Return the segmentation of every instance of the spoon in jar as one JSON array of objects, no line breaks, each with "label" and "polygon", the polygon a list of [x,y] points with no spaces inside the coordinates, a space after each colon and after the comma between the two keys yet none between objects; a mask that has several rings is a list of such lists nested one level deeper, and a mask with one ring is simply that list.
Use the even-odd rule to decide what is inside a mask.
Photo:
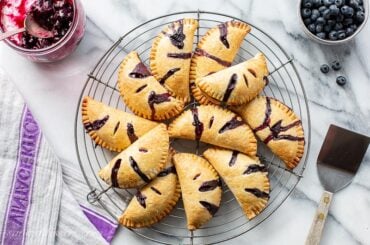
[{"label": "spoon in jar", "polygon": [[14,30],[3,33],[0,33],[0,41],[1,41],[10,37],[14,35],[25,31],[29,34],[35,37],[40,38],[49,38],[54,37],[54,35],[52,31],[48,31],[43,28],[34,20],[33,16],[34,15],[28,14],[25,19],[24,23],[24,27],[19,29]]}]

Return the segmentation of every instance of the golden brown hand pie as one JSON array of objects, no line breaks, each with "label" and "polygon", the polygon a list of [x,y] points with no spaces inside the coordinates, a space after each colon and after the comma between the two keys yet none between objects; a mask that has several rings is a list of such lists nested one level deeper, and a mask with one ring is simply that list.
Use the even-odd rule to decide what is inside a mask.
[{"label": "golden brown hand pie", "polygon": [[169,126],[169,131],[170,137],[188,139],[200,141],[230,149],[237,150],[252,156],[256,155],[257,143],[252,131],[242,120],[242,119],[232,112],[214,105],[202,105],[186,111],[174,120]]},{"label": "golden brown hand pie", "polygon": [[184,101],[189,101],[190,97],[189,86],[189,79],[190,63],[192,54],[194,33],[198,25],[197,21],[193,19],[181,19],[170,24],[156,37],[152,46],[150,56],[150,67],[154,77],[163,85],[168,89],[173,96]]},{"label": "golden brown hand pie", "polygon": [[215,100],[218,104],[222,103],[228,105],[241,105],[247,103],[258,95],[263,89],[267,83],[268,70],[266,60],[263,54],[259,53],[253,58],[234,66],[225,69],[204,77],[197,79],[195,83],[202,92],[202,93]]},{"label": "golden brown hand pie", "polygon": [[181,192],[174,165],[172,163],[172,155],[170,154],[168,161],[164,169],[160,172],[156,178],[137,192],[122,215],[119,219],[120,224],[130,228],[136,228],[147,227],[158,222],[170,213],[178,201]]},{"label": "golden brown hand pie", "polygon": [[[210,29],[201,39],[191,60],[190,77],[190,81],[195,81],[200,78],[229,67],[232,63],[239,49],[244,38],[251,30],[250,26],[244,23],[236,21],[229,21]],[[201,104],[208,104],[211,102],[202,93],[195,84],[191,84],[191,89],[194,96]]]},{"label": "golden brown hand pie", "polygon": [[97,144],[112,151],[117,151],[119,152],[126,148],[134,142],[140,137],[158,125],[158,123],[147,120],[126,112],[108,106],[98,101],[94,100],[89,97],[84,97],[82,104],[82,119],[86,131]]},{"label": "golden brown hand pie", "polygon": [[108,184],[113,187],[122,188],[135,188],[149,182],[163,169],[168,157],[169,145],[169,137],[166,125],[161,124],[156,127],[141,137],[126,149],[120,153],[114,158],[103,168],[99,172],[99,177]]},{"label": "golden brown hand pie", "polygon": [[221,200],[222,189],[221,188],[221,182],[217,173],[209,163],[203,158],[192,154],[184,153],[179,153],[174,155],[173,159],[179,179],[181,188],[183,202],[187,220],[187,226],[189,230],[195,230],[204,224],[212,218],[218,210]]},{"label": "golden brown hand pie", "polygon": [[304,134],[302,124],[297,115],[287,106],[275,99],[263,96],[259,96],[246,105],[239,106],[234,109],[249,125],[262,142],[264,142],[271,150],[275,154],[282,159],[288,168],[292,169],[297,166],[304,153]]},{"label": "golden brown hand pie", "polygon": [[183,110],[184,102],[173,97],[167,91],[152,75],[147,68],[141,61],[136,50],[128,54],[122,62],[119,69],[118,80],[118,84],[123,100],[130,110],[134,112],[136,115],[153,120],[165,120],[177,115]]},{"label": "golden brown hand pie", "polygon": [[244,154],[234,151],[218,148],[210,148],[204,152],[204,156],[212,165],[220,175],[234,195],[248,218],[251,219],[257,215],[266,207],[269,197],[270,186],[266,167],[261,163],[257,157],[250,157]]}]

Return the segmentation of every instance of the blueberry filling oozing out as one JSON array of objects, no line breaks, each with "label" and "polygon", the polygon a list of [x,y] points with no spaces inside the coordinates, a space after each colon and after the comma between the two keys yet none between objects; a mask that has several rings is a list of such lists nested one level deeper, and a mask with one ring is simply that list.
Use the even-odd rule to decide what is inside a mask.
[{"label": "blueberry filling oozing out", "polygon": [[23,33],[22,38],[22,47],[28,49],[40,49],[45,48],[59,41],[62,37],[66,35],[72,25],[73,21],[74,9],[72,3],[67,0],[46,0],[42,1],[35,1],[32,5],[28,14],[32,14],[35,21],[43,28],[49,31],[53,31],[54,37],[50,38],[37,38],[30,35],[26,32]]},{"label": "blueberry filling oozing out", "polygon": [[141,62],[137,64],[134,69],[130,74],[129,72],[129,77],[137,79],[142,79],[148,77],[152,75],[146,66]]},{"label": "blueberry filling oozing out", "polygon": [[170,100],[170,95],[169,93],[157,94],[153,91],[151,91],[148,98],[148,103],[150,108],[152,112],[151,118],[154,119],[155,115],[155,109],[154,105],[156,104],[160,104],[165,102],[169,102],[171,99]]}]

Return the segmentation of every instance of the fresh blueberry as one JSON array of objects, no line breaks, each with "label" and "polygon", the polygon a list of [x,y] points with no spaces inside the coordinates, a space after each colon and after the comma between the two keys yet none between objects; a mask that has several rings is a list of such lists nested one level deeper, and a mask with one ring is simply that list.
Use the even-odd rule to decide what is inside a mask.
[{"label": "fresh blueberry", "polygon": [[345,32],[346,36],[351,36],[354,32],[355,31],[351,28],[349,27],[345,29]]},{"label": "fresh blueberry", "polygon": [[328,7],[333,4],[334,4],[334,1],[336,0],[323,0],[323,4]]},{"label": "fresh blueberry", "polygon": [[310,24],[307,26],[308,30],[312,33],[316,33],[316,25],[312,23],[313,24]]},{"label": "fresh blueberry", "polygon": [[339,13],[337,17],[336,18],[336,22],[342,22],[344,19],[345,18],[344,15],[340,13],[340,15]]},{"label": "fresh blueberry", "polygon": [[322,16],[326,19],[330,19],[332,16],[329,9],[326,9],[323,13],[322,11]]},{"label": "fresh blueberry", "polygon": [[358,9],[357,7],[356,10],[356,11],[360,11],[365,12],[364,7],[359,5]]},{"label": "fresh blueberry", "polygon": [[311,18],[314,22],[319,16],[320,18],[320,12],[316,9],[313,9],[312,11]]},{"label": "fresh blueberry", "polygon": [[365,16],[364,12],[360,11],[357,12],[355,17],[358,24],[360,24],[365,20]]},{"label": "fresh blueberry", "polygon": [[326,34],[330,33],[331,29],[332,31],[332,26],[328,25],[324,25],[324,32],[328,33]]},{"label": "fresh blueberry", "polygon": [[318,8],[319,12],[322,13],[328,8],[326,6],[322,6]]},{"label": "fresh blueberry", "polygon": [[316,24],[325,24],[326,22],[326,20],[322,17],[320,17],[316,19]]},{"label": "fresh blueberry", "polygon": [[352,30],[353,28],[354,33],[357,29],[359,27],[355,24],[353,24],[349,26]]},{"label": "fresh blueberry", "polygon": [[336,60],[332,62],[331,65],[332,69],[336,71],[340,70],[341,68],[342,67],[340,62]]},{"label": "fresh blueberry", "polygon": [[329,72],[330,68],[327,64],[323,64],[322,66],[321,64],[320,71],[325,74]]},{"label": "fresh blueberry", "polygon": [[306,8],[312,8],[313,4],[312,5],[312,0],[304,0],[302,4],[303,7]]},{"label": "fresh blueberry", "polygon": [[312,20],[309,18],[307,18],[303,20],[304,24],[307,26],[312,23]]},{"label": "fresh blueberry", "polygon": [[335,0],[335,4],[337,7],[341,7],[344,3],[344,1],[342,0]]},{"label": "fresh blueberry", "polygon": [[352,24],[353,24],[353,19],[351,18],[347,18],[345,19],[344,19],[342,23],[344,26],[348,26]]},{"label": "fresh blueberry", "polygon": [[319,33],[324,31],[323,25],[322,24],[318,24],[317,26],[316,24],[316,33]]},{"label": "fresh blueberry", "polygon": [[322,0],[312,0],[312,3],[313,7],[317,7],[321,6],[322,2]]},{"label": "fresh blueberry", "polygon": [[354,9],[346,5],[345,5],[341,7],[341,13],[346,17],[352,17],[354,14]]},{"label": "fresh blueberry", "polygon": [[329,34],[329,39],[333,41],[337,40],[338,39],[338,35],[337,31],[331,31]]},{"label": "fresh blueberry", "polygon": [[346,38],[346,34],[344,30],[340,30],[339,32],[338,30],[338,39],[341,40]]},{"label": "fresh blueberry", "polygon": [[340,9],[336,6],[338,5],[332,4],[334,5],[330,5],[329,10],[330,10],[330,14],[333,16],[337,16],[340,12]]},{"label": "fresh blueberry", "polygon": [[359,7],[359,4],[357,0],[349,0],[348,3],[348,5],[355,9]]},{"label": "fresh blueberry", "polygon": [[316,36],[321,39],[325,39],[326,37],[326,33],[322,32],[318,33],[317,32]]},{"label": "fresh blueberry", "polygon": [[327,24],[333,27],[334,25],[335,27],[336,21],[334,20],[329,20],[328,19]]},{"label": "fresh blueberry", "polygon": [[344,76],[338,76],[336,79],[336,83],[341,86],[344,86],[346,84],[347,80]]},{"label": "fresh blueberry", "polygon": [[305,8],[303,8],[301,13],[303,18],[309,18],[310,17],[312,12],[311,9]]},{"label": "fresh blueberry", "polygon": [[339,23],[336,23],[334,27],[334,30],[339,31],[339,30],[343,29],[343,24]]}]

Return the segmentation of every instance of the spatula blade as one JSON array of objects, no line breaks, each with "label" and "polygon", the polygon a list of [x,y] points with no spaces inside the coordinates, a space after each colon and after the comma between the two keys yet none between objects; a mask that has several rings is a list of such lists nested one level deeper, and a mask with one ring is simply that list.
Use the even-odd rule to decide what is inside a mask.
[{"label": "spatula blade", "polygon": [[319,178],[325,190],[329,191],[333,193],[338,191],[347,186],[351,182],[357,171],[367,150],[370,141],[369,137],[334,125],[330,125],[323,144],[320,151],[317,161],[318,172]]}]

